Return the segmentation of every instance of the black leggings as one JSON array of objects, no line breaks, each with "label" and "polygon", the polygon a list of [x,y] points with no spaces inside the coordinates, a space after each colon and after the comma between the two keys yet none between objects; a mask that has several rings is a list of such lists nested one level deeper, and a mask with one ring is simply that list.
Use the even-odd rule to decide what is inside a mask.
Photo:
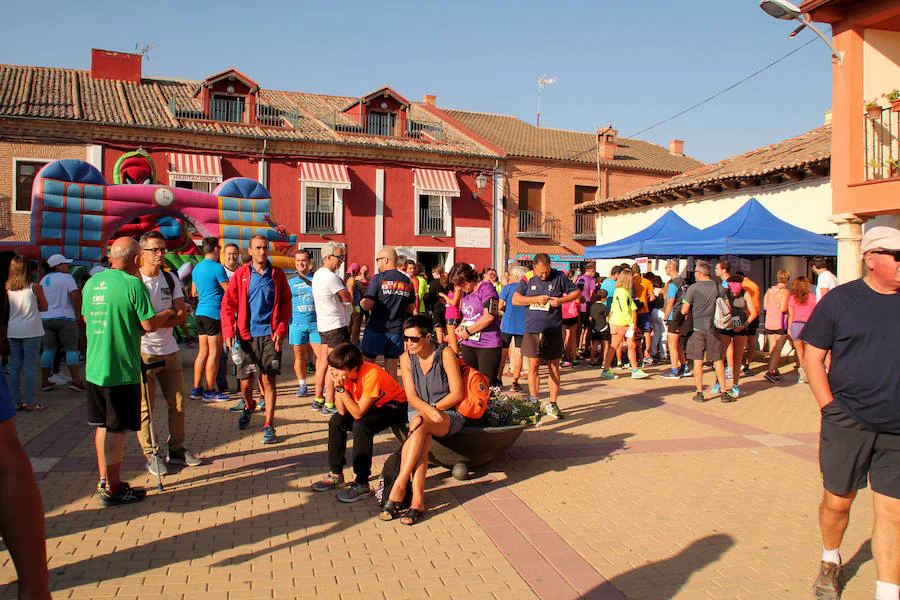
[{"label": "black leggings", "polygon": [[407,403],[389,402],[381,407],[373,406],[358,421],[348,413],[343,415],[339,413],[333,414],[329,422],[328,451],[329,465],[333,473],[343,473],[348,433],[352,431],[354,436],[352,462],[356,482],[367,485],[371,472],[374,436],[392,425],[405,423],[407,418]]},{"label": "black leggings", "polygon": [[468,365],[474,368],[480,373],[488,377],[491,386],[501,386],[502,384],[498,377],[498,373],[502,356],[502,350],[500,347],[492,348],[475,348],[461,343],[459,346],[462,360]]}]

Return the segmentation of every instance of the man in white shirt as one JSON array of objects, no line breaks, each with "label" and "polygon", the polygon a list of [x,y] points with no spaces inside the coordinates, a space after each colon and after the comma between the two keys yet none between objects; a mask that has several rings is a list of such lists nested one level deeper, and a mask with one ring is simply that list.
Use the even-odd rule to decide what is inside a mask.
[{"label": "man in white shirt", "polygon": [[821,256],[817,256],[812,259],[812,270],[817,275],[816,290],[816,294],[817,302],[821,301],[824,296],[831,290],[837,287],[838,283],[835,275],[827,269],[827,263],[825,258]]},{"label": "man in white shirt", "polygon": [[350,343],[350,310],[352,297],[341,279],[336,273],[345,259],[346,251],[345,245],[337,242],[329,242],[322,247],[322,266],[315,271],[312,281],[312,291],[316,314],[317,326],[321,340],[316,362],[316,384],[324,384],[325,395],[322,413],[328,415],[335,414],[337,410],[334,404],[334,392],[331,378],[325,377],[328,368],[327,359],[328,353],[341,344]]},{"label": "man in white shirt", "polygon": [[79,358],[79,332],[76,319],[80,317],[81,293],[73,277],[68,273],[70,265],[73,261],[60,254],[54,254],[48,258],[47,263],[50,271],[40,282],[48,302],[48,309],[40,314],[45,332],[43,341],[44,351],[41,357],[42,391],[49,391],[55,386],[49,380],[55,356],[60,347],[65,351],[67,365],[72,376],[68,386],[72,391],[87,391],[82,379]]},{"label": "man in white shirt", "polygon": [[157,381],[168,405],[168,425],[169,431],[167,461],[171,465],[196,466],[202,462],[185,448],[185,401],[182,363],[177,342],[173,334],[173,327],[183,325],[188,318],[182,285],[177,277],[162,270],[166,248],[165,240],[159,232],[152,231],[143,235],[140,240],[143,263],[140,269],[141,277],[149,293],[152,305],[157,314],[158,329],[141,337],[141,358],[145,365],[161,362],[165,365],[150,369],[147,374],[147,385],[142,388],[141,423],[138,439],[147,462],[147,469],[152,474],[168,475],[168,467],[161,457],[153,452],[150,429],[152,425],[150,417],[149,404],[155,401]]}]

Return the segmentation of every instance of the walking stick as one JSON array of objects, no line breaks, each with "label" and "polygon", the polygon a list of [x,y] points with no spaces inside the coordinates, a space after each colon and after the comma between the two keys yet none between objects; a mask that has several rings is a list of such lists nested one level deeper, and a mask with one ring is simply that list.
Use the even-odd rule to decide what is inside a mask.
[{"label": "walking stick", "polygon": [[[151,442],[151,449],[155,459],[159,459],[152,412],[152,398],[150,398],[148,380],[150,370],[165,366],[165,361],[159,361],[147,364],[141,362],[141,378],[144,394],[147,404]],[[161,478],[161,474],[157,467],[158,491],[163,493],[164,489]]]}]

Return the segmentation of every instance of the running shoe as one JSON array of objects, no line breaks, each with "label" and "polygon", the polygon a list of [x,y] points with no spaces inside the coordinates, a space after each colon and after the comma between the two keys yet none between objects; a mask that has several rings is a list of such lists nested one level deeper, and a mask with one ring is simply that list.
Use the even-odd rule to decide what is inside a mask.
[{"label": "running shoe", "polygon": [[169,471],[165,463],[160,456],[153,454],[147,458],[146,467],[147,471],[153,475],[168,475]]},{"label": "running shoe", "polygon": [[307,373],[310,374],[314,374],[315,372],[315,365],[311,363],[307,363]]},{"label": "running shoe", "polygon": [[513,382],[509,388],[511,392],[517,393],[521,393],[523,390],[521,385],[517,382]]},{"label": "running shoe", "polygon": [[55,384],[49,381],[45,381],[41,383],[41,390],[47,392],[45,391],[50,391],[54,389],[55,388]]},{"label": "running shoe", "polygon": [[712,395],[717,395],[721,393],[721,387],[718,381],[707,391]]},{"label": "running shoe", "polygon": [[323,479],[312,484],[311,488],[315,491],[320,492],[331,490],[344,484],[344,478],[343,474],[328,473]]},{"label": "running shoe", "polygon": [[693,401],[701,403],[707,402],[708,400],[704,395],[703,391],[699,391],[695,393],[695,394],[692,398]]},{"label": "running shoe", "polygon": [[728,392],[728,396],[734,400],[738,400],[742,395],[739,386],[733,385],[731,389]]},{"label": "running shoe", "polygon": [[723,403],[732,403],[737,401],[739,399],[730,395],[730,389],[729,392],[725,392],[720,394],[720,401]]},{"label": "running shoe", "polygon": [[631,373],[631,379],[644,379],[650,377],[649,374],[640,369],[634,369]]},{"label": "running shoe", "polygon": [[726,367],[725,370],[725,378],[728,379],[733,379],[733,375],[732,368],[730,367]]},{"label": "running shoe", "polygon": [[680,371],[677,369],[670,369],[669,371],[662,374],[660,378],[669,380],[676,379],[680,379],[681,377]]},{"label": "running shoe", "polygon": [[273,444],[279,442],[273,426],[268,425],[263,428],[262,444]]},{"label": "running shoe", "polygon": [[236,404],[229,408],[230,413],[231,412],[243,412],[246,407],[243,398],[236,403]]},{"label": "running shoe", "polygon": [[740,371],[741,375],[747,376],[750,375],[750,370],[749,365],[745,364],[743,364]]},{"label": "running shoe", "polygon": [[558,419],[563,419],[564,415],[559,408],[557,403],[553,402],[547,402],[542,405],[542,410],[547,416]]},{"label": "running shoe", "polygon": [[336,494],[336,497],[340,502],[351,503],[371,497],[373,492],[368,484],[362,484],[355,482],[353,482],[345,489]]},{"label": "running shoe", "polygon": [[571,367],[573,366],[573,362],[567,360],[560,363],[561,368],[562,367]]},{"label": "running shoe", "polygon": [[805,370],[802,366],[797,369],[798,375],[798,383],[808,383],[808,381],[806,375]]},{"label": "running shoe", "polygon": [[308,387],[306,383],[302,383],[298,388],[296,394],[297,397],[304,397],[308,395]]},{"label": "running shoe", "polygon": [[692,376],[693,372],[691,368],[685,367],[682,371],[682,377],[688,378]]},{"label": "running shoe", "polygon": [[825,600],[838,600],[841,595],[840,577],[841,573],[841,566],[835,563],[822,561],[819,572],[813,586],[814,594],[816,599]]},{"label": "running shoe", "polygon": [[73,391],[80,392],[86,392],[87,389],[84,383],[79,381],[72,381],[68,384],[68,388]]},{"label": "running shoe", "polygon": [[217,403],[226,402],[230,400],[230,395],[220,393],[214,390],[207,390],[203,392],[202,400],[206,403]]},{"label": "running shoe", "polygon": [[325,405],[323,399],[315,399],[311,404],[311,406],[312,410],[316,411],[321,412]]},{"label": "running shoe", "polygon": [[195,400],[203,400],[204,391],[202,387],[194,387],[190,394],[190,399]]},{"label": "running shoe", "polygon": [[618,375],[614,374],[610,369],[604,369],[601,374],[601,376],[600,376],[602,380],[613,380],[618,378]]},{"label": "running shoe", "polygon": [[327,406],[329,405],[324,405],[321,411],[323,415],[325,415],[329,416],[338,413],[337,409],[335,405]]},{"label": "running shoe", "polygon": [[654,364],[654,359],[651,357],[645,357],[642,362],[642,368],[644,367],[653,366]]},{"label": "running shoe", "polygon": [[769,371],[763,376],[766,380],[772,383],[777,383],[781,381],[781,374],[777,371]]},{"label": "running shoe", "polygon": [[239,418],[238,422],[238,426],[239,430],[245,430],[249,424],[253,413],[253,409],[247,409],[245,408],[242,412]]},{"label": "running shoe", "polygon": [[105,487],[98,495],[98,499],[101,505],[106,506],[112,506],[137,503],[146,498],[146,490],[131,488],[127,482],[121,482],[119,490],[115,494],[111,494]]},{"label": "running shoe", "polygon": [[174,452],[170,451],[167,454],[167,461],[169,464],[185,466],[198,466],[202,464],[202,460],[194,455],[188,450],[186,448],[182,448]]}]

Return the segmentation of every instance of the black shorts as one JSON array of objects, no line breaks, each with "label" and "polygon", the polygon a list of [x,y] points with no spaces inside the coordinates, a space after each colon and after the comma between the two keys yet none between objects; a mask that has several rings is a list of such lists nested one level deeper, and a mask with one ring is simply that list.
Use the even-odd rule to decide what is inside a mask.
[{"label": "black shorts", "polygon": [[109,433],[121,433],[140,430],[141,394],[141,384],[130,384],[107,387],[102,387],[87,381],[87,401],[88,423],[93,426],[105,428]]},{"label": "black shorts", "polygon": [[651,315],[648,311],[648,313],[638,313],[637,318],[638,316],[637,328],[645,332],[652,331],[652,326]]},{"label": "black shorts", "polygon": [[607,326],[603,331],[592,331],[592,340],[602,342],[611,342],[611,327]]},{"label": "black shorts", "polygon": [[718,333],[714,330],[705,331],[695,330],[688,339],[685,351],[687,360],[704,360],[704,354],[707,361],[719,361],[723,359],[723,347],[720,339]]},{"label": "black shorts", "polygon": [[351,339],[349,327],[341,327],[337,329],[325,332],[319,332],[320,337],[323,344],[332,349],[343,344],[350,343]]},{"label": "black shorts", "polygon": [[241,365],[236,367],[236,379],[245,380],[258,375],[266,375],[275,376],[281,374],[281,352],[275,350],[275,344],[270,335],[252,337],[250,340],[240,340],[241,349],[245,355],[244,360]]},{"label": "black shorts", "polygon": [[454,327],[458,326],[461,322],[461,318],[446,318],[446,323],[448,327]]},{"label": "black shorts", "polygon": [[501,335],[502,348],[507,349],[511,347],[513,339],[515,341],[515,347],[521,349],[524,335],[520,335],[502,332]]},{"label": "black shorts", "polygon": [[581,312],[579,317],[582,327],[586,328],[590,328],[591,326],[590,320],[590,316],[588,312]]},{"label": "black shorts", "polygon": [[845,412],[836,400],[821,409],[821,426],[819,458],[824,488],[833,494],[844,495],[853,491],[866,488],[869,481],[874,492],[900,500],[900,435],[879,433],[860,423]]},{"label": "black shorts", "polygon": [[749,336],[755,336],[758,334],[759,326],[759,318],[758,316],[749,322],[746,328],[746,334]]},{"label": "black shorts", "polygon": [[719,335],[735,338],[733,337],[747,337],[748,333],[747,328],[739,331],[731,330],[716,330]]},{"label": "black shorts", "polygon": [[579,323],[579,317],[573,317],[569,318],[564,318],[562,321],[564,327],[570,327],[575,325]]},{"label": "black shorts", "polygon": [[211,336],[221,335],[221,321],[213,318],[198,315],[195,317],[196,321],[196,329],[198,335]]},{"label": "black shorts", "polygon": [[768,335],[786,335],[787,331],[784,329],[765,329],[765,333]]},{"label": "black shorts", "polygon": [[680,334],[680,329],[684,321],[678,322],[670,320],[666,322],[667,332],[673,334]]},{"label": "black shorts", "polygon": [[523,337],[522,344],[522,354],[527,358],[538,358],[549,361],[557,360],[561,359],[563,352],[563,334],[561,330],[555,330],[542,333],[538,333],[526,332]]}]

